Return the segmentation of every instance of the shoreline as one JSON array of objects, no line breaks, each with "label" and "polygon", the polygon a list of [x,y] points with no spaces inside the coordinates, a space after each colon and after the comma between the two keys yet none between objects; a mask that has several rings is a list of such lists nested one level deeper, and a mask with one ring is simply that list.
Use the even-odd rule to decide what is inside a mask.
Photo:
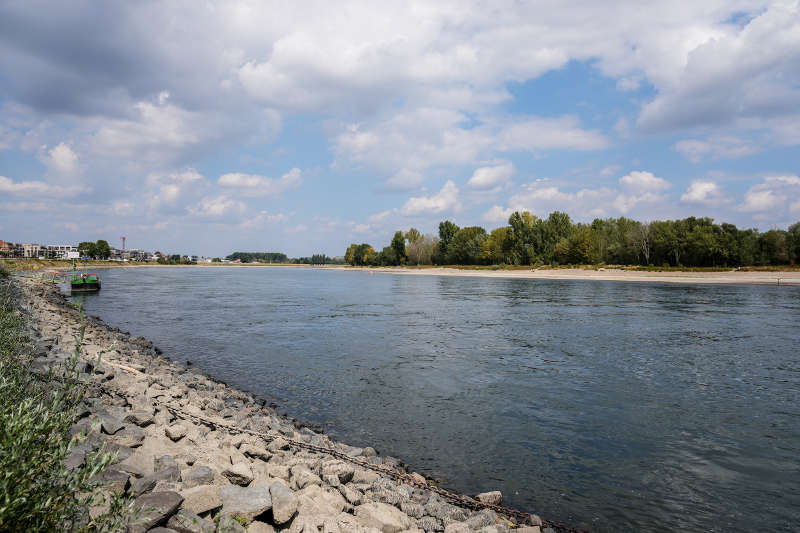
[{"label": "shoreline", "polygon": [[718,272],[688,271],[644,271],[603,268],[595,270],[574,268],[568,269],[496,270],[475,270],[441,267],[419,268],[397,267],[353,267],[331,266],[323,269],[377,274],[418,275],[511,279],[605,281],[624,282],[635,282],[726,285],[730,284],[751,285],[800,286],[800,271],[750,271],[734,270]]},{"label": "shoreline", "polygon": [[358,448],[333,440],[295,420],[282,417],[264,401],[166,358],[150,341],[123,332],[94,317],[81,318],[55,284],[14,276],[11,283],[19,296],[19,306],[28,317],[36,352],[35,367],[40,370],[64,360],[76,348],[73,338],[82,323],[87,326],[81,361],[90,383],[89,409],[73,428],[88,431],[87,446],[78,445],[75,460],[80,461],[92,448],[104,444],[120,454],[116,463],[104,476],[113,481],[113,490],[123,491],[134,498],[158,505],[164,501],[179,502],[153,520],[134,527],[140,532],[187,517],[205,522],[235,514],[250,525],[250,532],[315,531],[371,533],[428,531],[502,533],[508,531],[511,523],[531,525],[512,529],[521,533],[551,533],[556,526],[534,515],[501,513],[499,492],[466,499],[467,506],[454,504],[464,497],[440,489],[415,472],[409,473],[398,459],[381,455],[371,448]]}]

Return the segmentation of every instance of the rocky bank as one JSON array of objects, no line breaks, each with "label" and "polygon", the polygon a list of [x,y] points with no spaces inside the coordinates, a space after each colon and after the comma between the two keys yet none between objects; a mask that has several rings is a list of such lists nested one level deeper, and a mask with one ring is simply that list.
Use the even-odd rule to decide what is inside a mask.
[{"label": "rocky bank", "polygon": [[[83,416],[73,427],[74,434],[87,430],[89,437],[75,449],[68,461],[79,465],[91,450],[103,445],[117,453],[116,463],[103,474],[105,491],[123,492],[134,498],[134,507],[141,510],[136,523],[128,528],[130,533],[290,532],[360,533],[433,532],[457,533],[480,532],[554,533],[532,514],[523,526],[519,517],[510,518],[490,509],[475,510],[456,505],[427,485],[422,476],[405,472],[395,458],[379,456],[374,449],[349,446],[287,420],[249,394],[239,391],[163,358],[151,342],[130,335],[91,317],[82,319],[53,284],[25,278],[14,279],[22,311],[27,313],[36,350],[35,367],[40,371],[69,357],[75,347],[75,336],[86,323],[81,370],[92,384]],[[500,493],[488,493],[475,497],[486,503],[499,503]],[[409,482],[398,481],[399,474]]]}]

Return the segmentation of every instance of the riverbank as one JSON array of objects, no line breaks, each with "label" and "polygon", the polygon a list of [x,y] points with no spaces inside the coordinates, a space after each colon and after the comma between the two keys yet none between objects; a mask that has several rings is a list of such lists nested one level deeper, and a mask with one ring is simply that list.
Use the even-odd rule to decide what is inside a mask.
[{"label": "riverbank", "polygon": [[800,286],[800,271],[796,270],[785,271],[761,270],[695,271],[649,271],[599,268],[595,270],[578,268],[507,270],[503,269],[493,270],[482,269],[478,270],[438,267],[422,268],[390,267],[352,267],[330,266],[324,268],[330,270],[340,270],[373,274],[426,275],[490,278],[611,281],[624,282],[646,282],[696,284],[736,284],[759,285],[783,285]]},{"label": "riverbank", "polygon": [[[174,531],[214,531],[214,519],[222,525],[216,531],[244,531],[237,522],[248,524],[247,532],[282,531],[373,532],[430,531],[496,533],[523,522],[522,517],[504,515],[472,499],[461,500],[471,506],[483,507],[479,512],[453,504],[453,497],[427,482],[417,473],[407,473],[397,459],[377,454],[374,449],[351,447],[276,414],[275,410],[250,395],[196,373],[161,356],[159,350],[147,340],[130,336],[93,318],[82,318],[52,283],[17,277],[12,281],[18,293],[20,306],[28,317],[37,349],[37,367],[41,369],[63,360],[75,349],[75,336],[84,322],[86,326],[83,349],[85,375],[91,381],[90,398],[82,420],[75,424],[74,431],[87,430],[91,437],[76,449],[71,460],[80,462],[92,448],[105,444],[118,453],[117,463],[103,475],[109,482],[107,490],[124,491],[134,499],[136,507],[146,509],[133,531],[145,531],[163,524]],[[529,516],[532,526],[513,529],[528,533],[541,532],[539,517]],[[496,504],[500,495],[491,493],[478,496],[484,503]]]}]

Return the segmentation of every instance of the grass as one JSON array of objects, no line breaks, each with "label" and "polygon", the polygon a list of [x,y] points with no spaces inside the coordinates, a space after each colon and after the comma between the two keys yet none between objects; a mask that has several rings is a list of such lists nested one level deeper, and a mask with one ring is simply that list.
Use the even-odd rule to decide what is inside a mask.
[{"label": "grass", "polygon": [[[63,531],[76,532],[103,532],[120,530],[129,518],[129,501],[120,495],[105,494],[97,477],[112,463],[114,457],[100,449],[88,453],[80,466],[69,468],[64,461],[88,439],[85,433],[73,437],[69,431],[78,418],[78,411],[88,389],[77,367],[85,330],[85,322],[76,336],[76,350],[66,362],[41,375],[33,371],[33,346],[26,333],[25,315],[18,309],[14,291],[7,281],[0,281],[0,531],[39,532]],[[97,513],[89,513],[90,508],[99,509]]]}]

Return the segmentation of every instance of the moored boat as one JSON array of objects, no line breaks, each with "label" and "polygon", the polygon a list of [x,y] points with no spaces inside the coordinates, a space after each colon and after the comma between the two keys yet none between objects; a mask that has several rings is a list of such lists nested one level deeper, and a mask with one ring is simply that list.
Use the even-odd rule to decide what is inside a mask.
[{"label": "moored boat", "polygon": [[73,270],[72,277],[70,281],[71,293],[82,292],[96,292],[100,290],[101,286],[101,282],[98,275],[94,274],[90,274],[83,272],[78,272],[73,264]]}]

